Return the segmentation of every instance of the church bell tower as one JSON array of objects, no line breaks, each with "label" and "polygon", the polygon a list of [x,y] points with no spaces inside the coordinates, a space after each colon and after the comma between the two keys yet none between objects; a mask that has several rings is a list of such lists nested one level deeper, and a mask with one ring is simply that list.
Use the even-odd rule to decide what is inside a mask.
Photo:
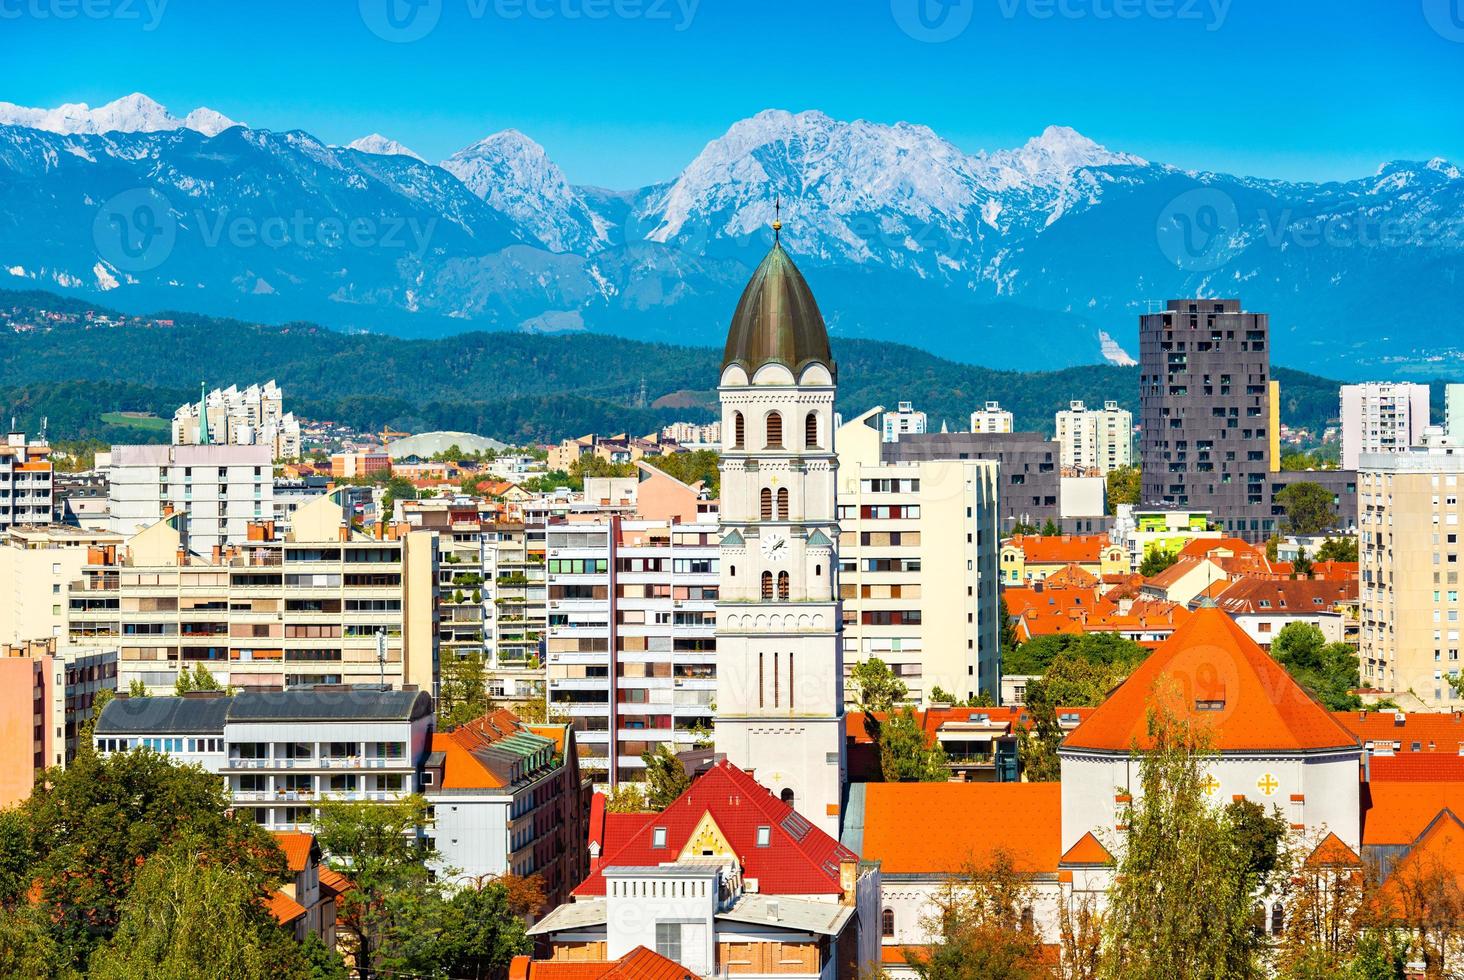
[{"label": "church bell tower", "polygon": [[733,318],[726,343],[719,390],[722,419],[720,584],[717,633],[718,667],[715,748],[815,825],[838,838],[845,780],[843,666],[837,554],[836,459],[833,445],[836,374],[824,321],[804,279],[778,239],[746,285]]}]

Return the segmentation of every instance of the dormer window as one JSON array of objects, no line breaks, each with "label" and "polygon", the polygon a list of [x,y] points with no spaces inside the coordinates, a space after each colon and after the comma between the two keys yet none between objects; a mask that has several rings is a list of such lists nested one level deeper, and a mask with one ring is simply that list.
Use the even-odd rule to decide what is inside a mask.
[{"label": "dormer window", "polygon": [[758,826],[756,833],[756,846],[765,848],[770,846],[771,838],[771,830],[770,826]]},{"label": "dormer window", "polygon": [[652,846],[655,848],[665,848],[667,845],[667,832],[665,827],[655,827],[653,830],[653,842]]},{"label": "dormer window", "polygon": [[1226,703],[1224,699],[1199,700],[1198,698],[1195,702],[1195,710],[1198,712],[1216,712],[1225,710]]}]

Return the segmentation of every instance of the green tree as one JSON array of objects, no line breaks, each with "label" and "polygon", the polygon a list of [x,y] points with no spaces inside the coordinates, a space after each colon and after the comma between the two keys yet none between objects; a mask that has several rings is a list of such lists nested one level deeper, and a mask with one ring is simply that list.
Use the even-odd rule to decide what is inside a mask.
[{"label": "green tree", "polygon": [[640,784],[633,782],[621,782],[607,796],[606,808],[608,812],[621,813],[642,813],[648,810],[647,800]]},{"label": "green tree", "polygon": [[[16,902],[30,885],[30,869],[35,857],[35,853],[29,824],[24,813],[18,809],[0,809],[0,908]],[[7,975],[0,971],[0,976]]]},{"label": "green tree", "polygon": [[1145,578],[1150,578],[1159,574],[1173,565],[1179,559],[1176,551],[1162,549],[1156,546],[1148,549],[1140,566],[1139,573]]},{"label": "green tree", "polygon": [[1125,659],[1102,660],[1091,659],[1076,652],[1060,652],[1042,675],[1026,682],[1025,704],[1030,720],[1028,727],[1018,729],[1018,752],[1024,778],[1032,782],[1057,781],[1060,777],[1060,766],[1057,751],[1065,734],[1059,723],[1058,710],[1064,707],[1090,707],[1099,705],[1123,679],[1136,661]]},{"label": "green tree", "polygon": [[473,652],[465,655],[446,655],[441,659],[437,708],[438,726],[447,731],[483,716],[493,709],[493,703],[487,689],[487,676],[482,653]]},{"label": "green tree", "polygon": [[690,779],[680,761],[664,742],[644,753],[641,757],[646,769],[646,803],[651,810],[663,811],[682,795],[690,785]]},{"label": "green tree", "polygon": [[1316,557],[1318,561],[1326,562],[1331,561],[1350,563],[1358,562],[1358,541],[1356,537],[1328,537],[1319,548]]},{"label": "green tree", "polygon": [[1353,692],[1360,684],[1358,657],[1352,647],[1342,642],[1327,643],[1321,629],[1309,623],[1297,621],[1285,625],[1272,640],[1270,652],[1299,685],[1315,696],[1330,710],[1356,710],[1363,706],[1360,698]]},{"label": "green tree", "polygon": [[1309,579],[1313,570],[1313,564],[1306,551],[1305,548],[1298,548],[1297,556],[1293,561],[1293,570],[1292,577],[1295,579]]},{"label": "green tree", "polygon": [[684,483],[693,484],[700,479],[711,497],[718,497],[720,490],[720,454],[712,450],[696,450],[645,457],[642,461],[669,474]]},{"label": "green tree", "polygon": [[907,707],[893,711],[880,727],[878,739],[882,778],[887,782],[943,782],[950,778],[946,755],[939,741],[928,737],[913,709]]},{"label": "green tree", "polygon": [[66,961],[38,909],[26,902],[12,905],[0,904],[0,977],[34,980],[70,980],[81,976]]},{"label": "green tree", "polygon": [[1178,690],[1157,689],[1147,720],[1148,748],[1139,752],[1135,799],[1120,822],[1126,826],[1106,917],[1102,976],[1116,980],[1194,980],[1214,978],[1260,978],[1264,941],[1251,927],[1254,896],[1267,885],[1254,866],[1256,850],[1236,833],[1231,815],[1211,805],[1206,792],[1206,766],[1212,756],[1205,730],[1170,705],[1180,702]]},{"label": "green tree", "polygon": [[182,667],[175,682],[175,694],[179,696],[192,692],[220,692],[225,689],[203,663],[197,663],[191,673],[186,666]]},{"label": "green tree", "polygon": [[849,679],[855,703],[864,716],[864,725],[871,738],[876,738],[879,725],[876,715],[889,713],[898,704],[904,701],[908,694],[908,688],[893,672],[883,660],[873,657],[857,663],[851,670]]},{"label": "green tree", "polygon": [[133,678],[129,683],[129,696],[136,698],[148,696],[148,691],[145,683],[139,678]]},{"label": "green tree", "polygon": [[944,883],[933,897],[923,925],[932,939],[928,946],[906,949],[906,961],[923,980],[1043,980],[1052,976],[1042,939],[1035,927],[1033,886],[1009,854],[1000,850],[980,863],[972,862],[961,873]]},{"label": "green tree", "polygon": [[396,934],[395,941],[386,958],[391,974],[459,980],[500,980],[506,976],[512,957],[532,952],[523,915],[512,907],[508,886],[492,880],[479,885],[460,888],[445,895],[430,888],[412,900],[392,899],[403,927]]},{"label": "green tree", "polygon": [[31,859],[25,874],[33,884],[39,908],[64,962],[81,969],[96,946],[112,937],[138,872],[152,856],[187,833],[216,851],[256,859],[265,878],[284,875],[283,859],[271,836],[252,822],[233,816],[222,780],[196,767],[182,766],[146,749],[100,756],[92,752],[80,752],[67,769],[48,769],[20,810],[28,830]]},{"label": "green tree", "polygon": [[339,952],[325,943],[316,933],[309,933],[300,945],[299,951],[306,977],[310,980],[348,980],[349,972]]},{"label": "green tree", "polygon": [[1333,527],[1336,523],[1333,495],[1319,484],[1312,482],[1298,482],[1286,486],[1275,495],[1275,501],[1283,507],[1287,529],[1292,535],[1307,536],[1319,534]]},{"label": "green tree", "polygon": [[1138,466],[1125,466],[1112,469],[1106,477],[1106,489],[1110,512],[1115,512],[1119,504],[1139,505],[1141,498],[1142,474]]},{"label": "green tree", "polygon": [[1010,613],[1004,594],[999,597],[999,644],[1001,656],[1004,662],[1008,656],[1020,643],[1015,619]]},{"label": "green tree", "polygon": [[1021,675],[1037,675],[1046,672],[1060,655],[1065,653],[1084,660],[1103,665],[1116,664],[1124,667],[1123,675],[1148,656],[1148,649],[1115,633],[1065,633],[1038,636],[1020,645],[1003,658],[1002,669],[1004,674]]},{"label": "green tree", "polygon": [[989,692],[983,691],[964,699],[958,697],[950,692],[945,691],[941,686],[935,685],[930,692],[929,701],[933,704],[944,704],[953,707],[990,707],[994,705]]},{"label": "green tree", "polygon": [[1051,518],[1047,519],[1042,528],[1041,533],[1044,536],[1059,536],[1061,532],[1057,524]]},{"label": "green tree", "polygon": [[258,856],[236,849],[220,850],[215,843],[187,833],[145,861],[121,909],[122,914],[114,937],[92,955],[87,975],[103,980],[192,980],[196,978],[236,979],[307,978],[306,965],[293,936],[277,924],[260,898],[279,885],[284,873],[275,851],[273,873],[268,873]]},{"label": "green tree", "polygon": [[411,795],[394,802],[322,801],[317,812],[316,835],[331,868],[349,877],[353,886],[338,899],[337,918],[342,942],[354,961],[358,978],[370,977],[383,967],[404,933],[411,931],[416,904],[426,900],[433,883],[427,864],[438,856],[421,834],[429,822],[427,801],[419,795]]}]

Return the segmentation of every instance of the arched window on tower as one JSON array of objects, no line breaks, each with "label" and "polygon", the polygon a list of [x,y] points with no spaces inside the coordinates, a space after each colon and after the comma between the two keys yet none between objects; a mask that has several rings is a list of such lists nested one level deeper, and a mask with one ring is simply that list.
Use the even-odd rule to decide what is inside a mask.
[{"label": "arched window on tower", "polygon": [[806,417],[805,424],[805,447],[811,449],[820,448],[818,425],[818,417],[816,412],[809,412]]},{"label": "arched window on tower", "polygon": [[773,492],[769,487],[763,487],[760,492],[760,514],[762,520],[772,520],[774,515],[773,500]]},{"label": "arched window on tower", "polygon": [[789,520],[789,491],[786,487],[778,488],[776,496],[776,508],[778,520]]},{"label": "arched window on tower", "polygon": [[795,796],[794,791],[790,788],[784,788],[780,794],[781,801],[791,807],[795,807]]},{"label": "arched window on tower", "polygon": [[895,914],[893,908],[885,908],[881,914],[881,934],[883,938],[893,938],[895,934]]},{"label": "arched window on tower", "polygon": [[761,575],[761,596],[763,600],[768,601],[774,599],[774,579],[771,571],[763,571]]},{"label": "arched window on tower", "polygon": [[1279,902],[1273,903],[1271,914],[1271,933],[1273,937],[1280,937],[1284,931],[1284,906]]},{"label": "arched window on tower", "polygon": [[783,448],[783,435],[781,414],[777,412],[769,412],[765,419],[766,447],[779,449]]},{"label": "arched window on tower", "polygon": [[778,572],[777,585],[778,599],[786,601],[790,599],[790,577],[787,571]]},{"label": "arched window on tower", "polygon": [[745,447],[745,419],[743,413],[739,411],[734,413],[733,419],[734,427],[733,449],[741,449]]}]

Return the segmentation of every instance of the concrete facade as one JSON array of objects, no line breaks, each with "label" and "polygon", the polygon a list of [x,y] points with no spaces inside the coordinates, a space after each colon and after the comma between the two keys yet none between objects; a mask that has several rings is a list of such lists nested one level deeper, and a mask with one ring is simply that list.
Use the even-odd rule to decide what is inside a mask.
[{"label": "concrete facade", "polygon": [[1418,444],[1430,422],[1430,391],[1428,384],[1381,382],[1342,385],[1340,390],[1341,460],[1343,470],[1356,470],[1361,453],[1393,452]]},{"label": "concrete facade", "polygon": [[1106,401],[1101,409],[1087,408],[1081,400],[1071,402],[1069,408],[1057,413],[1055,419],[1056,441],[1060,444],[1060,466],[1084,471],[1094,469],[1105,475],[1117,468],[1131,465],[1133,461],[1133,413],[1119,407],[1117,401]]},{"label": "concrete facade", "polygon": [[273,452],[268,446],[199,445],[121,445],[112,447],[109,480],[110,531],[130,536],[162,520],[167,513],[188,513],[191,547],[204,553],[216,546],[245,542],[249,523],[274,516]]}]

